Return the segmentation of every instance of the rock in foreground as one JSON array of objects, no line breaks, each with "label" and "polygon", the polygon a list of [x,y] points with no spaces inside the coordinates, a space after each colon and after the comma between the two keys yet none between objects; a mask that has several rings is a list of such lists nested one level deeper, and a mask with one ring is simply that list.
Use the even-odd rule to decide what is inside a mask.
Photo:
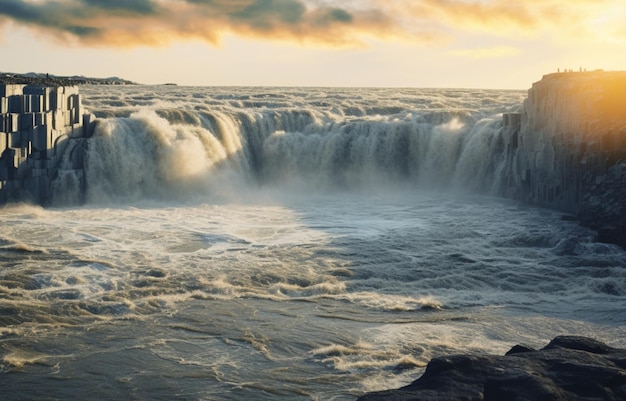
[{"label": "rock in foreground", "polygon": [[363,396],[357,401],[417,401],[424,400],[437,401],[450,400],[479,401],[504,401],[508,400],[523,401],[555,401],[626,400],[626,350],[613,348],[594,340],[582,337],[563,336],[556,338],[540,351],[521,346],[515,346],[504,356],[455,356],[436,358],[429,363],[423,376],[411,384],[400,389],[378,392]]}]

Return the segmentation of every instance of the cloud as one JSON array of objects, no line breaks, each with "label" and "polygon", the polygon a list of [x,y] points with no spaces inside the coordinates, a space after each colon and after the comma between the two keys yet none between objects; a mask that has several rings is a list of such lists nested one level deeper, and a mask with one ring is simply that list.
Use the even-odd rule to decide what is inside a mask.
[{"label": "cloud", "polygon": [[[535,34],[547,30],[558,33],[581,35],[587,34],[591,26],[589,22],[622,0],[571,0],[564,5],[562,0],[348,0],[341,1],[322,0],[1,0],[0,23],[11,21],[54,37],[58,40],[77,45],[129,46],[142,45],[160,45],[181,39],[206,41],[217,45],[225,34],[328,46],[359,46],[374,41],[399,39],[414,43],[425,43],[449,40],[457,35],[480,32],[499,37]],[[622,30],[615,30],[619,35],[623,34]]]},{"label": "cloud", "polygon": [[453,30],[457,32],[486,33],[500,37],[537,36],[548,32],[550,37],[566,38],[595,37],[597,32],[589,29],[589,21],[600,15],[621,7],[622,0],[515,0],[424,0],[410,1],[376,0],[379,8],[385,8],[398,15],[405,15],[404,20],[412,24],[435,24],[436,28],[443,31]]},{"label": "cloud", "polygon": [[375,9],[357,9],[320,4],[306,0],[80,0],[2,0],[0,11],[0,23],[8,20],[74,44],[115,46],[157,45],[181,39],[202,40],[217,44],[223,35],[229,33],[242,36],[338,46],[364,45],[366,37],[385,37],[404,34],[394,30],[392,19]]},{"label": "cloud", "polygon": [[515,56],[521,54],[521,50],[517,48],[508,46],[497,46],[495,47],[481,48],[465,49],[449,51],[448,54],[454,56],[466,58],[479,59],[487,59],[509,57]]},{"label": "cloud", "polygon": [[127,13],[131,15],[136,14],[141,14],[154,13],[157,9],[157,5],[150,0],[134,0],[130,1],[126,0],[82,0],[82,3],[88,7],[96,8],[102,10],[108,10],[112,12],[116,10],[120,12]]}]

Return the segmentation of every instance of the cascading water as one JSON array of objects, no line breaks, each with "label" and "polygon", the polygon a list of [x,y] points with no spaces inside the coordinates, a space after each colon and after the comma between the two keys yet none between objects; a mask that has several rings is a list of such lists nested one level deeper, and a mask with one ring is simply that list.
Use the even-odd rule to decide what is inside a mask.
[{"label": "cascading water", "polygon": [[[359,189],[391,184],[443,188],[451,186],[489,191],[494,185],[499,158],[502,129],[500,114],[488,114],[496,109],[499,93],[487,93],[483,102],[492,104],[487,109],[431,110],[433,104],[440,107],[438,96],[418,96],[410,102],[369,108],[364,101],[350,102],[346,93],[330,91],[321,103],[319,94],[304,102],[296,92],[292,94],[294,105],[289,104],[286,96],[277,101],[260,97],[254,102],[228,99],[188,105],[162,105],[158,108],[139,108],[126,117],[109,118],[100,122],[90,143],[86,166],[89,199],[94,200],[113,196],[137,199],[142,197],[210,193],[229,185],[260,186],[290,185],[317,190]],[[511,93],[509,104],[499,105],[503,109],[511,108],[519,98],[519,93]],[[422,103],[416,109],[414,103]]]},{"label": "cascading water", "polygon": [[16,204],[0,209],[0,397],[4,400],[43,399],[352,400],[366,392],[406,385],[420,375],[431,357],[470,352],[504,353],[517,342],[540,347],[558,334],[589,335],[614,346],[626,347],[626,251],[594,240],[594,234],[554,212],[488,196],[506,187],[511,160],[506,150],[509,132],[502,128],[501,113],[518,109],[526,93],[511,91],[383,89],[250,88],[81,87],[85,106],[100,118],[93,136],[85,143],[84,180],[74,171],[61,171],[56,181],[57,204],[51,209]]}]

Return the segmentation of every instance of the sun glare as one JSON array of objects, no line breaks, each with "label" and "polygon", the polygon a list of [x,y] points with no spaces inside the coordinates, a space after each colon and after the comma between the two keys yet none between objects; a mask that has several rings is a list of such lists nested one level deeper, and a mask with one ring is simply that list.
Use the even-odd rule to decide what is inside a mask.
[{"label": "sun glare", "polygon": [[607,8],[596,17],[590,20],[588,25],[591,32],[595,32],[598,37],[603,41],[610,43],[621,45],[626,45],[626,24],[623,23],[626,21],[626,5],[622,4],[615,4],[608,8]]}]

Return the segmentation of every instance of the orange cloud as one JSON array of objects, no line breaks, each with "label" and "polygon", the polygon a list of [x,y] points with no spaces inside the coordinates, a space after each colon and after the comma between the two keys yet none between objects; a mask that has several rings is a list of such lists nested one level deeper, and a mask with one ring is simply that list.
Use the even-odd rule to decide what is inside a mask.
[{"label": "orange cloud", "polygon": [[394,28],[394,19],[373,8],[363,9],[353,9],[306,3],[302,0],[139,0],[76,0],[70,1],[52,0],[35,2],[23,0],[3,0],[0,17],[54,36],[59,40],[88,45],[110,45],[115,46],[156,45],[179,39],[200,39],[216,44],[225,33],[262,38],[332,45],[362,45],[367,37],[383,38],[405,35]]},{"label": "orange cloud", "polygon": [[[422,43],[448,39],[463,32],[483,32],[499,36],[536,33],[547,29],[582,35],[590,31],[589,21],[611,7],[615,7],[622,0],[571,0],[566,3],[556,0],[374,0],[332,2],[328,0],[40,0],[2,0],[0,11],[0,23],[4,19],[50,35],[63,42],[80,45],[127,46],[146,45],[157,46],[181,39],[202,40],[218,45],[224,34],[328,46],[359,46],[374,40],[400,39]],[[625,33],[614,28],[614,35]]]}]

